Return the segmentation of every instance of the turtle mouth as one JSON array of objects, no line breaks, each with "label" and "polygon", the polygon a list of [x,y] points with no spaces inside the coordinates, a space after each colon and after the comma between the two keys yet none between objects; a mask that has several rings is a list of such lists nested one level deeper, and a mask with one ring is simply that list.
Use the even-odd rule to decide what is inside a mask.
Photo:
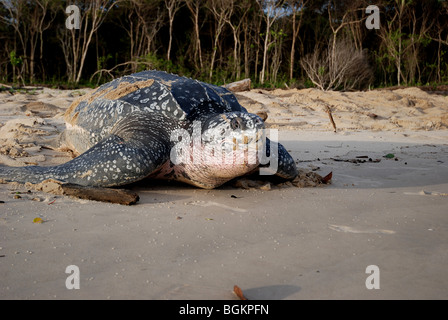
[{"label": "turtle mouth", "polygon": [[213,161],[219,159],[224,163],[236,166],[242,166],[246,168],[259,164],[258,158],[259,150],[262,150],[264,133],[262,129],[242,130],[239,129],[235,130],[230,130],[226,132],[226,134],[222,135],[217,139],[209,140],[206,144],[212,152]]},{"label": "turtle mouth", "polygon": [[232,145],[232,150],[235,151],[240,150],[244,150],[246,149],[253,144],[257,144],[257,143],[261,142],[264,135],[262,130],[252,130],[254,131],[239,132],[238,133],[231,136],[231,140],[230,142],[225,139],[224,138],[223,144],[228,144]]}]

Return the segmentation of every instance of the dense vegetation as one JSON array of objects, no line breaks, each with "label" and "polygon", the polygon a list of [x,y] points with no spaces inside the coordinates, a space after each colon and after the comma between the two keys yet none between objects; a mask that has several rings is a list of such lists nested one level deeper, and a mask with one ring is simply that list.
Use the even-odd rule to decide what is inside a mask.
[{"label": "dense vegetation", "polygon": [[[448,82],[448,3],[440,0],[339,0],[117,0],[64,1],[60,0],[1,0],[0,8],[0,81],[4,83],[29,84],[45,84],[96,85],[122,75],[146,69],[160,69],[220,84],[250,77],[255,85],[269,87],[316,86],[322,89],[356,89],[372,86],[431,84]],[[369,5],[376,5],[380,10],[380,29],[366,28],[366,19],[371,15],[365,11]],[[73,12],[65,8],[74,3],[80,11],[78,29],[67,29],[66,19],[73,24]]]}]

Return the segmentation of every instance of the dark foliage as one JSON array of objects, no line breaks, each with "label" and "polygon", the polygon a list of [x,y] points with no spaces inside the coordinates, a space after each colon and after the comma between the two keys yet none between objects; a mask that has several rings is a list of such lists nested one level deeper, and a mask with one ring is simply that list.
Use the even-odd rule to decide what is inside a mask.
[{"label": "dark foliage", "polygon": [[[448,82],[448,3],[440,0],[411,1],[383,0],[376,1],[360,0],[343,1],[325,0],[144,0],[84,0],[74,1],[50,0],[8,0],[0,2],[0,80],[4,83],[64,85],[97,85],[118,76],[145,69],[159,69],[219,84],[250,77],[255,85],[267,87],[302,86],[317,85],[308,78],[312,72],[304,69],[303,59],[318,51],[332,53],[332,46],[344,39],[348,51],[360,57],[355,64],[363,64],[362,69],[369,70],[367,81],[359,82],[359,87],[376,86],[428,84]],[[366,7],[371,4],[379,6],[381,26],[379,30],[366,28]],[[80,10],[80,30],[66,29],[67,7],[74,3]],[[333,89],[351,89],[357,66],[347,72],[349,78]],[[313,72],[317,75],[327,72],[323,65]],[[170,13],[170,5],[177,8]],[[170,54],[167,53],[171,36]]]}]

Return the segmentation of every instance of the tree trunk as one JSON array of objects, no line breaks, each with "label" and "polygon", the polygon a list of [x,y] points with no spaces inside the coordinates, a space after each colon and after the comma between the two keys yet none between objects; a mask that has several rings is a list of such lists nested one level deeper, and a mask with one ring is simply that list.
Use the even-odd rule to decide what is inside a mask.
[{"label": "tree trunk", "polygon": [[296,19],[294,11],[293,13],[293,34],[291,47],[290,56],[290,69],[289,71],[290,81],[292,81],[293,77],[294,62],[295,54],[295,43],[297,34],[296,33],[296,26],[295,21]]},{"label": "tree trunk", "polygon": [[249,56],[249,51],[250,47],[248,41],[248,24],[245,24],[243,28],[244,30],[244,44],[243,49],[244,47],[244,71],[245,77],[249,77],[250,75]]},{"label": "tree trunk", "polygon": [[265,79],[266,63],[267,57],[268,45],[270,30],[270,26],[269,19],[268,17],[265,37],[263,54],[262,69],[260,73],[260,83],[263,84]]},{"label": "tree trunk", "polygon": [[216,58],[216,54],[218,47],[219,38],[226,23],[230,18],[233,12],[233,2],[228,2],[221,0],[209,0],[209,9],[215,17],[216,23],[216,27],[214,35],[214,39],[213,48],[210,67],[209,74],[209,80],[212,80],[214,65]]},{"label": "tree trunk", "polygon": [[[298,2],[294,0],[290,3],[292,10],[292,28],[293,26],[292,42],[290,56],[290,68],[289,72],[290,80],[292,80],[294,76],[294,70],[296,46],[296,40],[298,37],[302,21],[304,7],[307,5],[308,0],[302,0]],[[297,15],[298,14],[300,14],[298,22],[296,21]]]},{"label": "tree trunk", "polygon": [[237,31],[235,27],[229,23],[229,26],[230,24],[232,30],[234,43],[233,54],[234,61],[233,64],[234,64],[233,69],[233,78],[239,78],[238,65],[239,65],[238,52],[238,42]]},{"label": "tree trunk", "polygon": [[214,44],[212,54],[210,65],[209,74],[209,80],[211,81],[213,76],[213,72],[215,59],[217,50],[218,41],[219,35],[217,34],[215,34]]},{"label": "tree trunk", "polygon": [[197,54],[198,54],[200,70],[204,69],[203,68],[203,65],[201,48],[200,33],[198,20],[199,14],[199,5],[196,9],[195,18],[195,28],[196,38]]},{"label": "tree trunk", "polygon": [[399,19],[399,33],[398,44],[398,48],[397,67],[397,83],[399,87],[401,84],[401,48],[402,44],[401,33],[401,16]]},{"label": "tree trunk", "polygon": [[172,43],[172,37],[173,25],[173,21],[170,17],[169,26],[169,40],[167,52],[167,60],[170,61],[170,55]]},{"label": "tree trunk", "polygon": [[198,70],[202,71],[203,69],[203,65],[201,47],[200,35],[199,20],[199,15],[200,1],[202,0],[196,1],[194,0],[190,1],[186,1],[187,6],[191,13],[193,17],[195,37],[195,52],[194,56],[195,64],[196,65]]}]

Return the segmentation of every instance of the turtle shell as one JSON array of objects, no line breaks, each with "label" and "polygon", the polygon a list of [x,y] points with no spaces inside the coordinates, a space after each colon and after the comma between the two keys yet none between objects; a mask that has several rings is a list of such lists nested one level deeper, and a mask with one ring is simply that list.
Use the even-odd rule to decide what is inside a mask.
[{"label": "turtle shell", "polygon": [[68,129],[76,128],[76,132],[83,131],[89,134],[89,145],[93,145],[106,136],[116,123],[131,113],[140,112],[153,112],[160,113],[170,118],[180,121],[191,121],[214,114],[234,111],[247,112],[238,102],[235,96],[227,89],[188,78],[175,75],[160,71],[144,71],[116,79],[101,86],[92,92],[79,98],[72,103],[65,115]]}]

